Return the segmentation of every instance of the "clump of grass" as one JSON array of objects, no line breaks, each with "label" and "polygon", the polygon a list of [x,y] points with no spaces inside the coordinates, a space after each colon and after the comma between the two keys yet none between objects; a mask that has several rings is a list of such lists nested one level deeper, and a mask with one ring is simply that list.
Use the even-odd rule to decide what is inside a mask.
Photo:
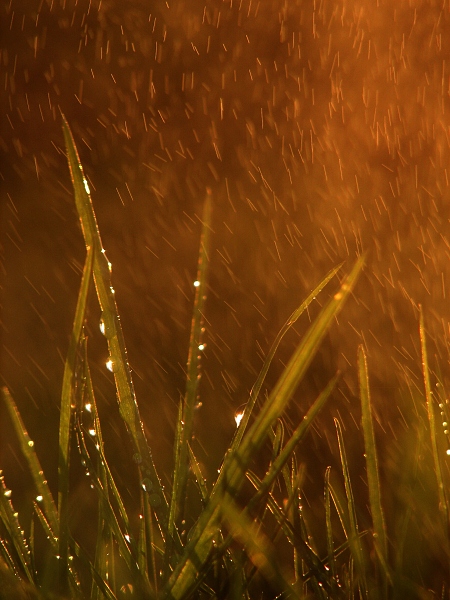
[{"label": "clump of grass", "polygon": [[[314,542],[302,503],[303,466],[298,464],[296,450],[335,389],[339,373],[329,381],[286,441],[282,415],[326,334],[353,289],[365,262],[361,256],[305,333],[270,394],[263,400],[259,396],[267,373],[282,338],[339,271],[341,264],[330,272],[292,314],[276,338],[254,386],[215,481],[205,481],[192,445],[194,411],[197,404],[211,228],[211,191],[206,192],[187,368],[186,392],[180,404],[175,431],[173,480],[169,493],[165,491],[143,429],[111,279],[111,267],[103,248],[88,187],[68,123],[63,119],[63,129],[77,208],[86,246],[86,257],[62,383],[59,435],[58,495],[52,496],[32,441],[7,388],[2,394],[35,488],[31,530],[23,532],[11,500],[11,492],[1,476],[0,598],[137,598],[181,600],[187,598],[374,598],[429,597],[423,574],[412,575],[406,548],[417,531],[418,511],[424,509],[431,518],[437,511],[439,524],[438,554],[446,568],[450,559],[448,531],[448,499],[442,459],[442,434],[435,422],[435,401],[431,389],[423,312],[420,313],[420,335],[423,361],[424,405],[430,427],[419,430],[420,453],[430,456],[436,477],[426,501],[413,502],[414,492],[422,484],[419,464],[412,458],[410,478],[403,483],[410,504],[390,533],[382,506],[390,489],[381,486],[370,395],[369,370],[364,349],[358,348],[358,368],[368,491],[367,499],[356,498],[346,450],[346,433],[338,419],[336,425],[341,473],[326,470],[324,480],[323,538],[327,544],[325,553]],[[101,328],[109,349],[108,365],[114,374],[119,412],[129,434],[129,451],[137,465],[141,512],[139,528],[135,532],[120,489],[108,462],[90,370],[84,324],[91,281],[102,312]],[[95,547],[83,547],[72,528],[68,509],[71,490],[71,462],[80,458],[71,456],[72,436],[98,499],[98,518]],[[265,443],[273,448],[264,476],[258,476],[251,465]],[[38,526],[44,532],[46,564],[38,568],[35,530]],[[187,481],[192,478],[203,503],[194,515]],[[255,489],[244,509],[238,499],[246,481]],[[443,575],[434,591],[448,598],[449,588]],[[91,430],[86,430],[82,415],[90,412]],[[288,559],[278,551],[285,544],[290,550]],[[367,509],[371,520],[366,530],[360,523],[367,523]],[[445,410],[445,399],[440,398],[441,412]],[[195,522],[186,533],[185,522]]]}]

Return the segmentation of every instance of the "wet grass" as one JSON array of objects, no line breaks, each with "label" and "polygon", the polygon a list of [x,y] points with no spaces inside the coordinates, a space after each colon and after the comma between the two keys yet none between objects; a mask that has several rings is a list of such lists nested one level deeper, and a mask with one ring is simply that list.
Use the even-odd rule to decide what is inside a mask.
[{"label": "wet grass", "polygon": [[[322,481],[324,492],[322,530],[326,551],[313,539],[307,513],[302,507],[304,467],[296,456],[317,416],[332,397],[340,374],[323,383],[323,390],[288,437],[282,416],[333,322],[353,290],[364,264],[364,256],[357,260],[300,341],[271,392],[262,399],[260,392],[281,340],[325,287],[333,285],[342,264],[330,271],[290,317],[277,336],[256,381],[215,481],[206,481],[192,445],[204,333],[204,321],[211,225],[211,192],[206,189],[192,322],[186,370],[186,392],[180,403],[175,431],[172,483],[168,492],[163,486],[141,420],[111,278],[111,266],[104,251],[88,187],[69,126],[63,118],[63,128],[76,205],[86,245],[86,257],[63,376],[60,412],[57,498],[53,496],[26,427],[7,388],[1,394],[34,484],[35,497],[31,526],[24,533],[3,476],[0,497],[0,598],[182,599],[187,598],[311,598],[326,599],[449,598],[449,567],[448,502],[443,431],[436,424],[436,408],[445,415],[446,397],[442,381],[438,380],[439,399],[433,393],[424,318],[421,311],[417,331],[423,358],[423,413],[410,428],[417,433],[416,443],[405,448],[404,475],[387,485],[388,475],[380,476],[367,359],[363,346],[357,352],[367,495],[355,494],[355,479],[347,453],[349,430],[335,420],[340,469],[314,473]],[[136,466],[140,508],[139,525],[128,511],[121,486],[113,475],[121,465],[109,465],[89,364],[87,341],[84,330],[87,303],[92,283],[102,312],[101,329],[109,349],[108,368],[113,371],[119,412],[129,435],[128,451]],[[81,461],[97,497],[98,515],[95,543],[89,548],[79,541],[68,510],[71,492],[71,463]],[[383,504],[394,505],[389,496],[395,496],[395,515],[386,518]],[[408,549],[413,545],[421,546],[419,564]],[[271,450],[261,472],[261,450],[268,446]],[[201,502],[190,502],[194,490]],[[244,486],[251,490],[242,502]]]}]

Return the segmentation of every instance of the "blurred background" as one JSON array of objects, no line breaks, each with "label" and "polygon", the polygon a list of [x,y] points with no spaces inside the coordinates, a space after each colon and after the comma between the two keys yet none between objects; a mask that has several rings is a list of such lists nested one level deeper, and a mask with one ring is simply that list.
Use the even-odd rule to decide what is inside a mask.
[{"label": "blurred background", "polygon": [[[418,304],[423,304],[434,380],[448,384],[449,304],[450,14],[448,4],[431,0],[388,1],[200,0],[9,0],[0,6],[1,300],[0,375],[19,407],[52,485],[56,482],[58,409],[63,371],[85,252],[63,146],[61,110],[72,128],[90,188],[112,274],[144,427],[165,484],[172,464],[173,429],[184,381],[203,203],[208,185],[213,195],[213,229],[206,317],[206,341],[197,424],[197,451],[206,473],[213,477],[235,429],[234,413],[246,400],[275,335],[291,313],[333,266],[343,262],[341,278],[363,251],[368,251],[367,265],[353,296],[333,327],[290,406],[287,426],[294,426],[337,369],[343,370],[339,387],[300,452],[311,488],[310,510],[315,511],[314,498],[322,495],[324,467],[337,461],[333,416],[340,416],[344,422],[351,469],[363,465],[356,364],[357,345],[366,347],[377,423],[376,432],[384,462],[400,470],[396,452],[415,443],[409,415],[425,415],[418,328]],[[98,328],[100,315],[93,292],[85,327],[97,397],[115,471],[135,473],[123,446],[129,442],[119,419],[111,373],[106,368],[107,348]],[[17,505],[26,504],[30,494],[9,421],[2,412],[0,449],[2,464]],[[338,287],[337,276],[288,335],[269,373],[266,387],[269,391],[311,320]],[[74,488],[74,519],[77,493],[86,494],[85,483]],[[129,483],[129,502],[136,492]]]}]

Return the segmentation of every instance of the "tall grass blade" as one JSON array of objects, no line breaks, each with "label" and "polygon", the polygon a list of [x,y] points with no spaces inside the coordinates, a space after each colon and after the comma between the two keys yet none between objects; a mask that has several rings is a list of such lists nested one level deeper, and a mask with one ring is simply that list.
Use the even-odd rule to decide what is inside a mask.
[{"label": "tall grass blade", "polygon": [[68,547],[69,532],[68,527],[68,507],[70,459],[69,455],[71,432],[71,418],[73,399],[74,380],[76,367],[77,352],[83,325],[90,282],[92,274],[93,254],[92,250],[88,249],[82,276],[82,280],[78,297],[73,326],[67,356],[64,367],[60,409],[59,440],[58,473],[58,511],[59,515],[58,528],[55,532],[59,540],[59,588],[61,593],[67,593],[69,569],[68,558],[69,554]]},{"label": "tall grass blade", "polygon": [[16,405],[7,388],[3,388],[2,392],[6,407],[19,441],[22,453],[25,458],[31,473],[35,488],[37,500],[49,524],[53,536],[57,536],[59,528],[58,521],[58,513],[51,493],[35,450],[34,442],[30,439],[19,412]]},{"label": "tall grass blade", "polygon": [[331,502],[330,489],[329,485],[330,477],[331,467],[327,467],[325,474],[325,485],[324,496],[325,512],[326,526],[327,544],[327,548],[328,558],[332,575],[336,578],[336,563],[334,555],[334,543],[333,528],[331,518]]},{"label": "tall grass blade", "polygon": [[442,472],[437,443],[437,432],[434,411],[434,406],[433,395],[431,389],[429,368],[427,351],[426,338],[423,309],[420,305],[420,324],[419,322],[422,361],[422,365],[428,416],[430,428],[432,452],[439,500],[439,510],[441,513],[443,526],[446,533],[445,537],[448,544],[449,534],[449,511]]},{"label": "tall grass blade", "polygon": [[322,340],[353,288],[364,263],[364,258],[360,257],[349,275],[345,278],[338,292],[333,296],[306,333],[255,420],[243,438],[240,446],[226,457],[210,498],[209,504],[204,510],[193,530],[191,539],[176,569],[170,579],[166,591],[167,597],[178,599],[183,597],[194,584],[198,571],[198,566],[204,564],[208,557],[217,527],[220,511],[220,503],[229,492],[232,496],[239,490],[251,459],[261,446],[277,418],[282,414],[297,386],[310,364]]},{"label": "tall grass blade", "polygon": [[366,577],[366,563],[361,543],[357,520],[356,509],[352,488],[350,475],[341,425],[339,421],[335,419],[340,455],[346,495],[350,530],[350,536],[349,541],[352,554],[357,570],[357,582],[361,591],[362,598],[368,598],[368,589]]},{"label": "tall grass blade", "polygon": [[[358,364],[360,393],[362,412],[362,425],[365,447],[367,475],[369,492],[370,510],[372,516],[374,544],[377,554],[379,557],[381,565],[387,565],[387,542],[384,515],[381,500],[381,494],[379,478],[377,453],[376,449],[372,415],[368,372],[366,355],[363,347],[359,345],[358,352]],[[382,570],[384,573],[384,566]]]},{"label": "tall grass blade", "polygon": [[77,208],[87,249],[93,249],[93,268],[94,280],[101,309],[104,332],[108,345],[112,370],[114,374],[120,413],[128,429],[142,480],[149,479],[152,487],[152,504],[163,534],[167,534],[168,512],[168,505],[160,479],[157,473],[149,446],[146,439],[137,404],[120,321],[113,288],[111,284],[111,266],[105,254],[101,240],[91,199],[89,189],[69,126],[63,115],[62,119],[69,166],[73,183]]},{"label": "tall grass blade", "polygon": [[[198,402],[198,390],[200,378],[200,364],[204,333],[203,320],[204,308],[206,297],[206,288],[208,264],[208,256],[210,243],[212,202],[210,189],[208,188],[204,204],[197,276],[195,283],[195,296],[191,329],[187,368],[186,390],[184,398],[178,452],[174,469],[173,486],[170,511],[174,514],[174,519],[169,519],[169,523],[178,522],[184,518],[184,508],[187,482],[189,471],[189,452],[188,447],[191,442],[195,409]],[[173,532],[169,531],[172,537]]]}]

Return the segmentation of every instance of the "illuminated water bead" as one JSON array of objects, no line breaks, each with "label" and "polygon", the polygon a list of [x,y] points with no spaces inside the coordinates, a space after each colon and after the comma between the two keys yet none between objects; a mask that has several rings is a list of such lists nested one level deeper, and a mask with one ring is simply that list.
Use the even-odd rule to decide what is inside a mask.
[{"label": "illuminated water bead", "polygon": [[112,360],[110,358],[106,363],[106,368],[112,372],[114,372],[114,364]]},{"label": "illuminated water bead", "polygon": [[28,446],[30,447],[34,447],[34,442],[33,440],[29,440],[28,442]]},{"label": "illuminated water bead", "polygon": [[91,436],[95,436],[96,434],[96,433],[95,429],[91,428],[90,430],[89,428],[89,433]]},{"label": "illuminated water bead", "polygon": [[196,282],[195,280],[193,284],[194,286],[195,287],[199,287],[200,285],[200,283],[197,279]]},{"label": "illuminated water bead", "polygon": [[200,344],[198,347],[198,349],[199,351],[203,351],[205,348],[205,344]]},{"label": "illuminated water bead", "polygon": [[105,324],[103,320],[100,320],[99,327],[100,331],[104,336],[105,334]]},{"label": "illuminated water bead", "polygon": [[450,449],[447,449],[446,454],[450,456]]},{"label": "illuminated water bead", "polygon": [[242,420],[244,413],[242,410],[241,412],[237,412],[235,415],[235,419],[236,425],[238,428]]},{"label": "illuminated water bead", "polygon": [[38,495],[36,498],[37,503],[38,502],[42,502],[43,498],[43,496],[42,495]]},{"label": "illuminated water bead", "polygon": [[86,194],[90,194],[90,189],[87,181],[86,178],[83,178],[84,187],[86,192],[88,193]]},{"label": "illuminated water bead", "polygon": [[92,411],[92,407],[91,403],[87,403],[86,405],[85,403],[85,410],[90,413]]}]

